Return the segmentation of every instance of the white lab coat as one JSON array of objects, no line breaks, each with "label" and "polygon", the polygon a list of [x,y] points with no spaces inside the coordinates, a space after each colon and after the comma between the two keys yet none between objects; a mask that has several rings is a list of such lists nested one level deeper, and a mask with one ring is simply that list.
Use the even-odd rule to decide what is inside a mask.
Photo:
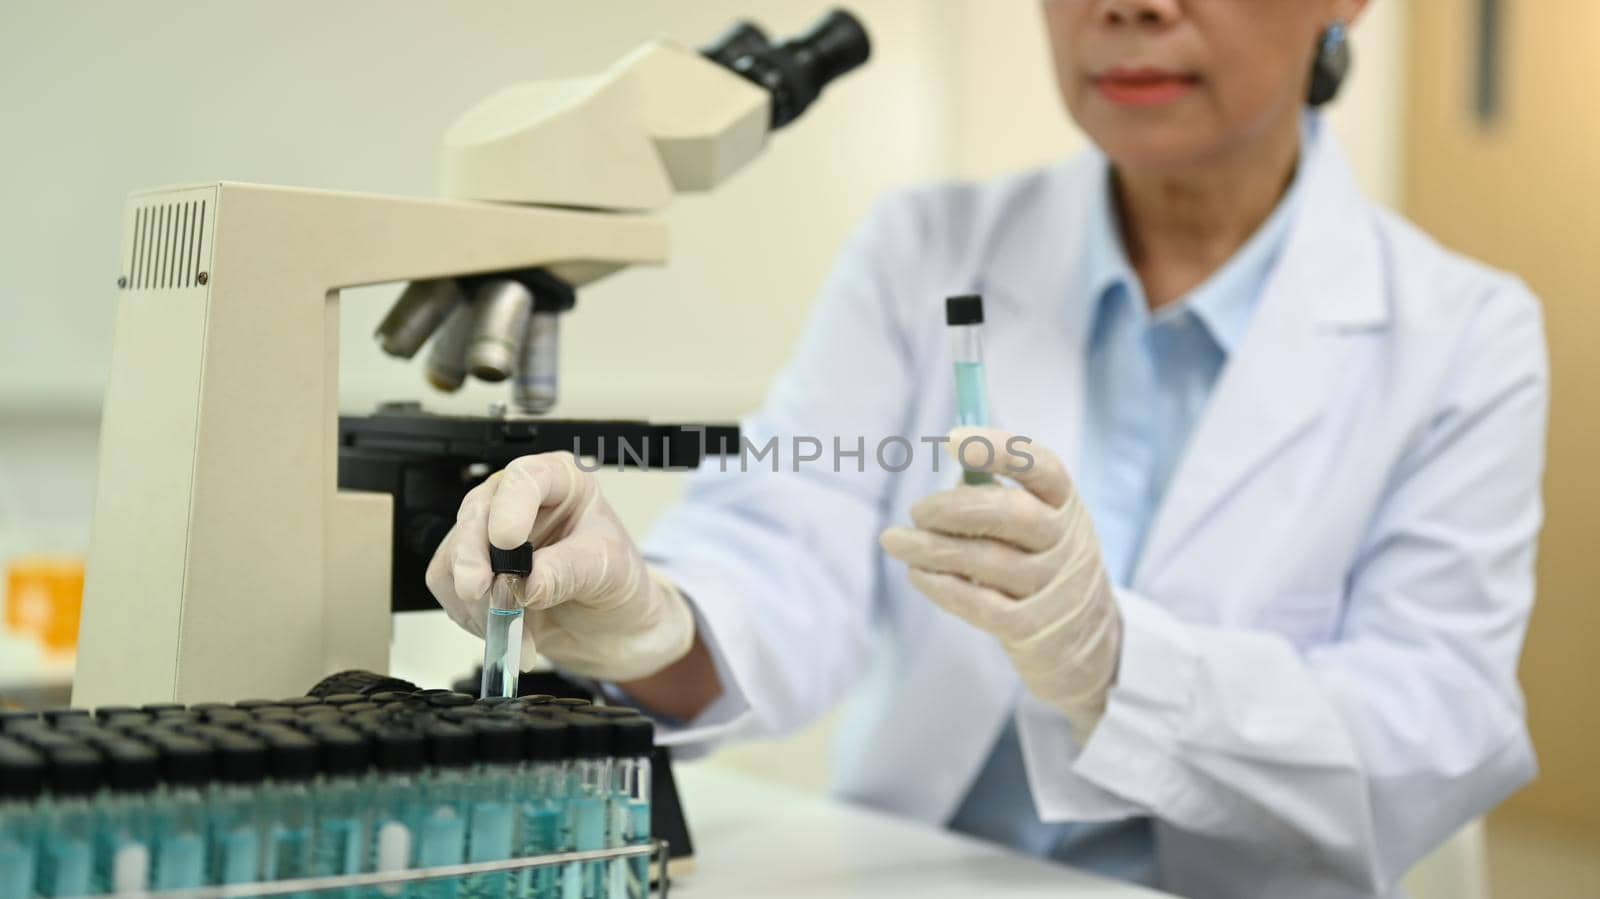
[{"label": "white lab coat", "polygon": [[[1125,626],[1120,675],[1099,728],[1079,747],[1062,716],[1025,694],[998,643],[920,597],[875,542],[883,526],[907,522],[910,503],[955,481],[948,462],[935,475],[926,445],[904,474],[884,472],[872,457],[880,437],[942,435],[954,421],[952,372],[942,308],[945,295],[979,290],[986,296],[986,350],[993,422],[1054,449],[1072,470],[1083,424],[1083,348],[1092,299],[1080,289],[1078,239],[1106,163],[1098,155],[986,185],[946,185],[906,192],[880,203],[844,251],[797,353],[746,430],[756,446],[777,434],[784,472],[772,475],[770,457],[746,472],[703,470],[648,543],[646,554],[690,596],[727,691],[683,736],[705,740],[790,731],[816,719],[859,684],[865,693],[836,753],[840,795],[937,825],[953,814],[1014,707],[1034,802],[1045,821],[1152,816],[1163,887],[1196,898],[1397,896],[1397,878],[1466,821],[1490,808],[1535,773],[1516,669],[1532,598],[1549,375],[1538,304],[1520,282],[1452,254],[1362,196],[1331,133],[1306,161],[1304,203],[1245,337],[1226,366],[1167,493],[1130,586],[1117,591]],[[820,436],[825,459],[790,472],[792,436]],[[865,437],[865,472],[830,467],[834,436],[850,451]]]}]

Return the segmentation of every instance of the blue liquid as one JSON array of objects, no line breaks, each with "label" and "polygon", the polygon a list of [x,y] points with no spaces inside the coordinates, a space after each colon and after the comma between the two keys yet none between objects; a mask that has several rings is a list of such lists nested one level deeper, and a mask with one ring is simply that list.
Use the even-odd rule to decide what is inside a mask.
[{"label": "blue liquid", "polygon": [[[500,861],[511,857],[515,818],[512,805],[507,801],[480,801],[474,803],[471,810],[467,857],[468,862]],[[473,899],[505,899],[512,879],[508,872],[474,876],[467,879],[464,895]]]},{"label": "blue liquid", "polygon": [[31,895],[34,882],[34,870],[33,847],[19,838],[0,834],[0,895],[25,897]]},{"label": "blue liquid", "polygon": [[64,836],[49,837],[42,851],[39,875],[40,895],[47,897],[74,897],[90,895],[92,864],[92,854],[89,840]]},{"label": "blue liquid", "polygon": [[516,696],[520,674],[520,652],[522,645],[522,631],[523,613],[521,608],[510,610],[490,608],[485,624],[485,649],[481,693],[484,698]]},{"label": "blue liquid", "polygon": [[[418,830],[419,845],[417,867],[432,867],[458,865],[464,862],[466,829],[465,822],[456,809],[442,805],[435,808],[424,820]],[[455,878],[421,881],[414,885],[415,895],[427,899],[457,899],[461,883]]]},{"label": "blue liquid", "polygon": [[[268,880],[282,880],[299,879],[309,876],[309,859],[311,844],[311,833],[309,827],[270,825],[268,835],[266,870]],[[299,898],[305,894],[291,894]]]},{"label": "blue liquid", "polygon": [[[572,803],[574,817],[573,830],[574,848],[579,851],[606,849],[608,800],[604,796],[583,795],[574,799]],[[582,867],[580,893],[583,899],[604,899],[607,892],[606,862],[583,862]],[[569,876],[569,898],[571,880]]]},{"label": "blue liquid", "polygon": [[[955,362],[955,372],[957,395],[957,411],[958,423],[963,426],[987,426],[989,417],[983,364],[978,362]],[[963,470],[963,482],[969,485],[994,484],[993,476],[986,472]]]},{"label": "blue liquid", "polygon": [[219,884],[239,884],[256,882],[259,878],[260,864],[260,837],[258,831],[248,826],[240,826],[221,834],[217,837],[214,873],[210,876]]},{"label": "blue liquid", "polygon": [[[324,817],[319,821],[313,853],[313,874],[317,876],[334,876],[361,873],[365,847],[362,823],[358,817]],[[349,899],[356,895],[356,891],[347,889],[324,891],[330,899]]]},{"label": "blue liquid", "polygon": [[[627,800],[626,817],[627,823],[626,844],[634,846],[648,844],[651,838],[651,807],[648,800]],[[650,892],[650,856],[626,859],[629,873],[626,889],[627,899],[647,899]]]},{"label": "blue liquid", "polygon": [[[525,806],[522,821],[522,837],[518,854],[522,857],[566,851],[561,842],[561,811],[554,800],[535,801]],[[558,899],[560,895],[561,869],[551,866],[519,872],[520,895],[532,899]]]},{"label": "blue liquid", "polygon": [[204,878],[204,843],[199,834],[191,832],[179,832],[164,837],[159,840],[155,855],[154,889],[170,890],[202,887]]}]

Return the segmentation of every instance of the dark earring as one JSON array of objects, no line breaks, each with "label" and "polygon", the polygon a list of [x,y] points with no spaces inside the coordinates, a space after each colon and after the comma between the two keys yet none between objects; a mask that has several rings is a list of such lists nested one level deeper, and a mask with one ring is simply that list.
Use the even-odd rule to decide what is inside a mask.
[{"label": "dark earring", "polygon": [[1320,38],[1316,55],[1313,64],[1307,101],[1312,106],[1321,106],[1332,100],[1338,93],[1348,73],[1351,62],[1351,52],[1344,24],[1334,23],[1326,28]]}]

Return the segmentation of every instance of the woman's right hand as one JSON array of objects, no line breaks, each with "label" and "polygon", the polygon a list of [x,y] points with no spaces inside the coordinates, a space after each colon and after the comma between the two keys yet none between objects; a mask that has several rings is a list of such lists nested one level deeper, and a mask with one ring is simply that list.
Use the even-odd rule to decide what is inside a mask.
[{"label": "woman's right hand", "polygon": [[524,665],[531,664],[535,650],[564,671],[600,680],[622,682],[648,678],[687,656],[696,643],[693,615],[677,588],[647,567],[638,548],[605,499],[594,476],[578,468],[571,453],[557,452],[519,457],[466,495],[455,523],[432,558],[426,576],[428,586],[452,620],[476,636],[483,636],[487,595],[493,576],[489,561],[489,544],[508,550],[531,542],[535,557],[520,600],[524,607]]}]

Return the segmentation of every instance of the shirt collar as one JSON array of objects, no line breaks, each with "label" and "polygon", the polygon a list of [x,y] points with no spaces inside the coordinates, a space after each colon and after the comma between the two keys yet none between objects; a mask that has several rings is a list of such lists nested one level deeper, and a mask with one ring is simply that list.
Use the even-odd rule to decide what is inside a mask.
[{"label": "shirt collar", "polygon": [[[1183,309],[1196,316],[1224,353],[1231,353],[1244,336],[1264,284],[1278,258],[1293,221],[1308,163],[1321,132],[1320,118],[1308,112],[1302,120],[1300,157],[1291,184],[1269,217],[1222,267],[1170,308],[1173,316]],[[1104,318],[1108,304],[1121,300],[1135,307],[1137,314],[1148,319],[1148,305],[1121,241],[1109,164],[1103,166],[1088,221],[1085,271],[1097,322]],[[1096,333],[1093,324],[1086,333]]]}]

